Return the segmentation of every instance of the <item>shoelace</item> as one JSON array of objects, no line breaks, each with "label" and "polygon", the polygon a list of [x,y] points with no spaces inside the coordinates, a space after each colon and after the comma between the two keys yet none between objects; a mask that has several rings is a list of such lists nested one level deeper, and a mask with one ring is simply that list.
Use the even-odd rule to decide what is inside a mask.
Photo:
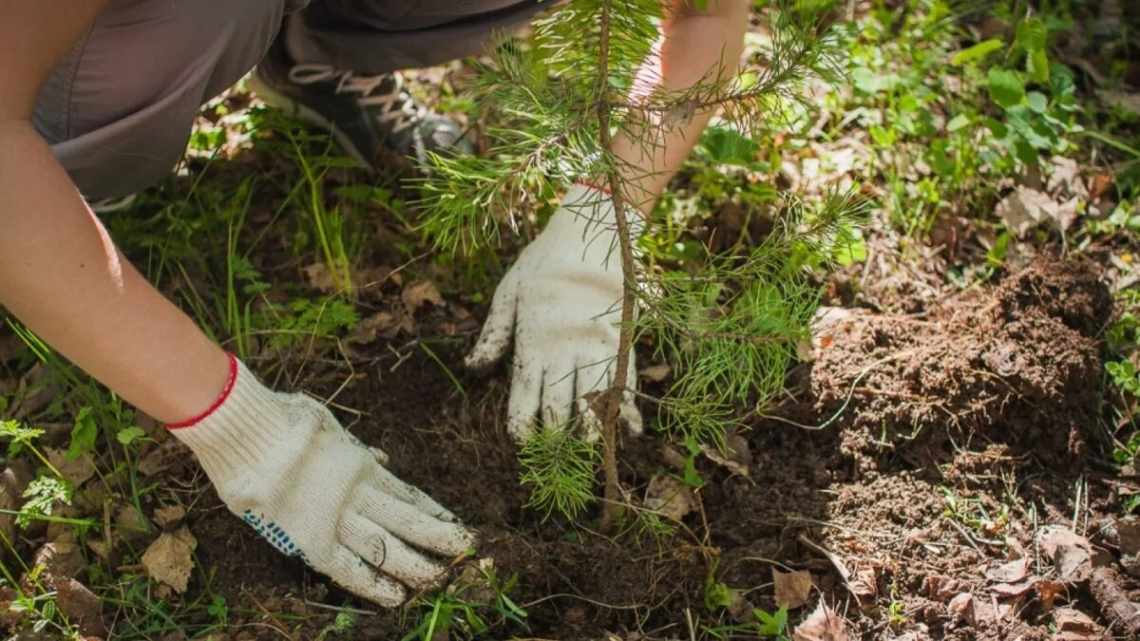
[{"label": "shoelace", "polygon": [[[392,133],[398,133],[418,123],[423,117],[426,110],[417,106],[409,93],[404,89],[402,79],[399,74],[384,74],[372,76],[361,76],[349,70],[338,70],[330,66],[313,64],[299,64],[292,67],[288,73],[290,81],[299,84],[311,84],[336,79],[337,83],[336,93],[349,92],[359,94],[358,104],[367,107],[380,107],[380,113],[377,117],[380,124],[390,126]],[[392,90],[385,93],[375,93],[389,77],[393,80]]]}]

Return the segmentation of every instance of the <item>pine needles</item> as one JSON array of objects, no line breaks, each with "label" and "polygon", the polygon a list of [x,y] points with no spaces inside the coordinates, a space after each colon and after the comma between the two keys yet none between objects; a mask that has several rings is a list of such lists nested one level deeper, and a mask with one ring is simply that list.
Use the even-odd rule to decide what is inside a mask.
[{"label": "pine needles", "polygon": [[[818,302],[817,271],[832,260],[863,213],[861,201],[841,193],[812,208],[787,195],[774,233],[756,245],[709,256],[697,270],[646,269],[635,254],[626,214],[642,204],[643,183],[653,182],[652,170],[614,152],[611,143],[618,135],[641,146],[641,157],[649,157],[698,113],[718,112],[727,125],[746,133],[787,110],[787,102],[798,100],[804,79],[837,76],[836,40],[828,34],[832,0],[773,0],[766,11],[768,40],[741,75],[724,59],[685,91],[643,90],[644,74],[654,65],[662,23],[676,17],[665,14],[661,0],[572,0],[536,22],[529,41],[504,40],[481,72],[474,91],[497,126],[487,132],[491,147],[482,158],[432,157],[432,173],[421,185],[427,214],[421,228],[438,248],[462,254],[496,242],[574,181],[588,179],[610,187],[620,239],[613,254],[621,259],[626,284],[623,299],[612,303],[622,309],[622,339],[616,358],[614,387],[592,402],[603,422],[603,452],[567,430],[546,427],[522,447],[523,482],[532,488],[532,505],[548,515],[556,511],[573,518],[591,503],[597,464],[602,461],[607,486],[602,528],[612,521],[611,507],[623,502],[617,483],[616,447],[617,399],[635,383],[623,379],[635,337],[649,337],[659,355],[672,364],[676,377],[665,398],[659,399],[663,430],[720,446],[727,430],[752,408],[764,405],[782,389],[786,370],[795,359]],[[707,2],[678,3],[678,12],[699,12]],[[649,219],[646,232],[652,236],[661,222]]]}]

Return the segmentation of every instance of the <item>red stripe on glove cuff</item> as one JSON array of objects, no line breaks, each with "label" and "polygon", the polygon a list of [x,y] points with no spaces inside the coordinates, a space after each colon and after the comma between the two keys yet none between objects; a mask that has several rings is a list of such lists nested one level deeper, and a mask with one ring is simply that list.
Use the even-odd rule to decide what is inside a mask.
[{"label": "red stripe on glove cuff", "polygon": [[229,371],[225,385],[216,399],[205,411],[189,419],[174,423],[168,423],[165,427],[169,430],[186,428],[193,426],[213,413],[222,405],[229,396],[235,384],[238,370],[238,365],[237,358],[231,353],[227,353],[229,361]]}]

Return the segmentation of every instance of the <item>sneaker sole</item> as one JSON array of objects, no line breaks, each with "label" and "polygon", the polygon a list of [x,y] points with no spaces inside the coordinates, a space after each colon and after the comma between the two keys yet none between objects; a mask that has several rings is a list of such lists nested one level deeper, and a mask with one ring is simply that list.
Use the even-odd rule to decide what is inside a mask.
[{"label": "sneaker sole", "polygon": [[370,172],[376,173],[376,168],[369,162],[352,142],[350,137],[334,123],[323,116],[318,112],[274,90],[261,80],[256,72],[249,77],[248,83],[253,92],[265,103],[304,122],[329,132],[348,155]]}]

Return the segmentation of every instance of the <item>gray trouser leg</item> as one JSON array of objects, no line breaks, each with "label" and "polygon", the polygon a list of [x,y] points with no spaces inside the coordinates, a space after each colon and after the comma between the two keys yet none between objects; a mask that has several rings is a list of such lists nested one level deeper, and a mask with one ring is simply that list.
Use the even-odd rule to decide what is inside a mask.
[{"label": "gray trouser leg", "polygon": [[519,28],[538,13],[557,3],[553,0],[314,0],[306,9],[290,16],[285,32],[287,51],[298,62],[324,64],[368,74],[384,73],[396,70],[429,66],[480,53],[493,34]]},{"label": "gray trouser leg", "polygon": [[[277,34],[286,13],[306,4],[306,0],[112,0],[90,30],[55,69],[38,96],[33,122],[80,190],[89,200],[116,197],[139,191],[164,177],[182,156],[198,107],[230,86],[257,64]],[[290,16],[286,46],[298,62],[327,64],[368,74],[435,64],[478,52],[493,32],[513,29],[555,2],[538,0],[314,0],[310,7]]]},{"label": "gray trouser leg", "polygon": [[128,195],[154,183],[166,175],[182,155],[199,106],[237,81],[259,61],[279,30],[287,0],[112,0],[86,35],[53,72],[38,97],[33,120],[36,127],[84,195],[91,199]]}]

